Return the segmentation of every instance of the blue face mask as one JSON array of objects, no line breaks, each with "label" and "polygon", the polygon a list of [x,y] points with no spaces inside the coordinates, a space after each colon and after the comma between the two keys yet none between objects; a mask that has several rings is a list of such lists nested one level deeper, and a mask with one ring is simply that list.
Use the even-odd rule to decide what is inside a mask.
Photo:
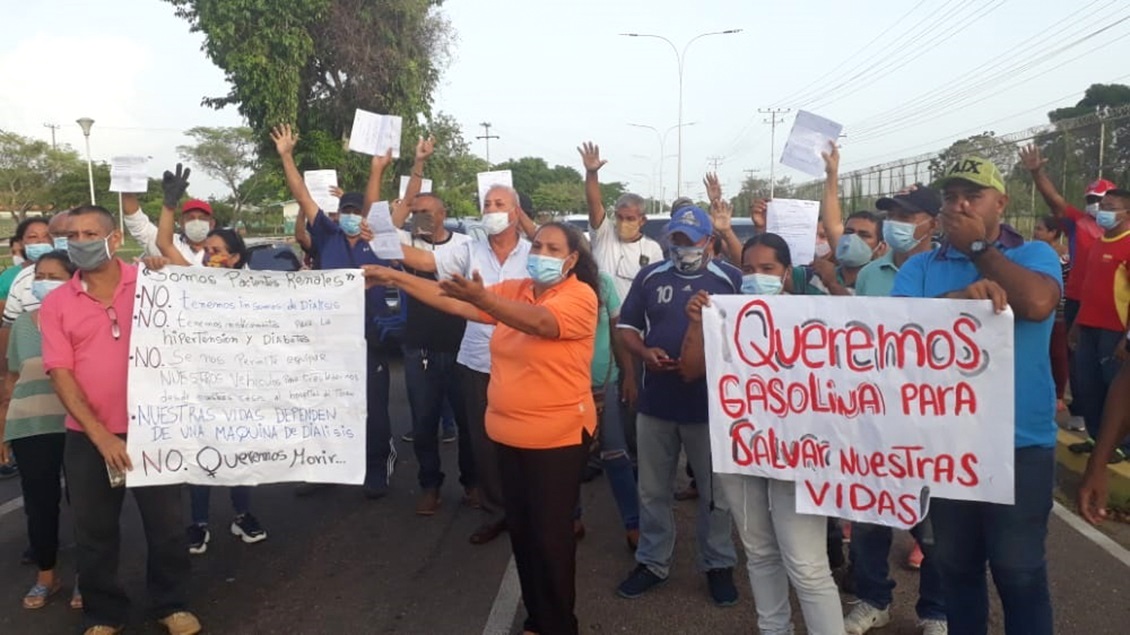
[{"label": "blue face mask", "polygon": [[28,244],[24,246],[25,257],[32,262],[37,262],[39,258],[55,249],[53,244],[35,243],[37,244]]},{"label": "blue face mask", "polygon": [[347,236],[355,236],[361,233],[361,216],[357,214],[342,213],[339,218],[339,225]]},{"label": "blue face mask", "polygon": [[886,220],[883,225],[883,239],[896,253],[906,253],[912,250],[920,244],[926,237],[916,239],[915,234],[919,224],[890,220]]},{"label": "blue face mask", "polygon": [[59,250],[66,251],[68,247],[68,237],[57,237],[53,239],[54,249]]},{"label": "blue face mask", "polygon": [[38,301],[42,302],[49,293],[65,284],[65,281],[57,280],[34,280],[31,289],[33,295]]},{"label": "blue face mask", "polygon": [[565,260],[548,256],[534,254],[530,254],[527,259],[527,271],[532,279],[539,283],[552,285],[564,280],[563,268]]},{"label": "blue face mask", "polygon": [[742,280],[741,293],[747,295],[779,295],[783,290],[783,279],[770,274],[758,273],[743,275]]},{"label": "blue face mask", "polygon": [[[1105,230],[1110,230],[1119,225],[1118,212],[1104,210],[1100,210],[1095,217],[1096,224]],[[25,246],[25,253],[27,248]]]},{"label": "blue face mask", "polygon": [[850,268],[861,267],[869,262],[872,257],[872,250],[863,239],[856,234],[844,234],[837,245],[836,254],[836,260],[842,265]]}]

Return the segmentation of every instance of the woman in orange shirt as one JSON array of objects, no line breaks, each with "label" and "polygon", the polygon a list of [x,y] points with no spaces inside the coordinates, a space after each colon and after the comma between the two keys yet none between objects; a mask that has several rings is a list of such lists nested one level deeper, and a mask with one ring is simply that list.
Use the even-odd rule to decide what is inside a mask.
[{"label": "woman in orange shirt", "polygon": [[547,223],[534,234],[527,265],[530,279],[508,280],[486,289],[476,271],[471,280],[459,276],[438,283],[385,267],[367,266],[365,276],[371,284],[393,285],[432,307],[475,321],[496,324],[491,341],[491,375],[486,416],[487,434],[497,443],[507,526],[528,614],[524,627],[525,634],[574,635],[579,631],[575,614],[575,541],[572,515],[578,503],[581,473],[596,426],[596,412],[591,390],[591,364],[598,317],[598,269],[578,230],[559,223]]}]

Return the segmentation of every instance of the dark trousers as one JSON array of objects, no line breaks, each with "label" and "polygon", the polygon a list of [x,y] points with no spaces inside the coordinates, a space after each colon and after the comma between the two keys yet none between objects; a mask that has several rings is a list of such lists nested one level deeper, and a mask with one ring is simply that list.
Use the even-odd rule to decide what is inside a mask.
[{"label": "dark trousers", "polygon": [[[489,515],[488,522],[497,522],[504,519],[505,513],[503,502],[502,479],[499,470],[498,445],[486,435],[485,416],[487,404],[487,393],[490,375],[473,370],[461,364],[457,364],[460,385],[466,405],[466,415],[473,448],[473,457],[482,509]],[[580,474],[578,466],[578,479]]]},{"label": "dark trousers", "polygon": [[[856,597],[878,609],[887,609],[891,605],[895,583],[889,576],[889,554],[893,537],[892,527],[853,522],[851,547],[852,577]],[[919,590],[916,611],[919,619],[946,620],[940,572],[938,570],[932,536],[928,541],[924,535],[930,520],[926,519],[909,531],[922,549],[924,557],[919,573]]]},{"label": "dark trousers", "polygon": [[[1125,334],[1121,332],[1084,326],[1080,326],[1078,341],[1075,353],[1075,376],[1079,380],[1077,397],[1081,414],[1084,418],[1087,432],[1091,439],[1099,439],[1103,412],[1109,388],[1121,365],[1115,356],[1115,351]],[[1120,446],[1124,452],[1130,452],[1130,438],[1120,440]]]},{"label": "dark trousers", "polygon": [[51,433],[15,439],[10,442],[15,457],[18,462],[29,540],[39,570],[46,571],[55,569],[59,544],[59,521],[62,492],[60,481],[63,461],[65,438],[65,433]]},{"label": "dark trousers", "polygon": [[[74,518],[78,570],[84,601],[84,621],[88,627],[96,624],[123,625],[129,617],[130,602],[118,579],[120,552],[120,515],[126,489],[110,487],[105,460],[84,433],[68,431],[66,435],[64,461]],[[132,492],[141,516],[147,544],[146,584],[154,607],[153,616],[159,618],[184,609],[190,564],[183,524],[182,487],[177,485],[132,488]]]},{"label": "dark trousers", "polygon": [[366,471],[364,487],[380,490],[386,489],[394,469],[396,460],[396,452],[392,442],[389,409],[390,387],[390,376],[387,356],[380,348],[378,344],[369,344],[367,351],[367,409],[366,432]]},{"label": "dark trousers", "polygon": [[1028,447],[1015,450],[1015,501],[1013,505],[943,499],[933,499],[930,513],[935,537],[937,561],[941,576],[949,632],[964,635],[986,635],[988,628],[988,592],[985,568],[987,562],[1002,605],[1005,635],[1052,635],[1053,616],[1048,583],[1045,545],[1055,477],[1055,448]]},{"label": "dark trousers", "polygon": [[574,613],[575,597],[576,542],[572,521],[579,498],[581,472],[585,462],[589,445],[587,441],[579,445],[541,450],[520,449],[500,444],[498,450],[507,525],[527,613],[524,629],[544,635],[576,635],[579,624]]},{"label": "dark trousers", "polygon": [[458,458],[461,484],[466,488],[477,485],[472,438],[468,425],[467,405],[462,398],[456,370],[456,353],[439,353],[424,349],[405,346],[403,350],[405,379],[412,416],[413,447],[419,467],[418,480],[422,489],[441,488],[445,476],[441,469],[439,446],[439,424],[445,410],[445,404],[449,404],[458,430]]},{"label": "dark trousers", "polygon": [[1055,384],[1057,399],[1062,400],[1066,390],[1070,371],[1069,358],[1069,352],[1067,344],[1067,326],[1065,321],[1055,320],[1050,341],[1050,353],[1052,372]]}]

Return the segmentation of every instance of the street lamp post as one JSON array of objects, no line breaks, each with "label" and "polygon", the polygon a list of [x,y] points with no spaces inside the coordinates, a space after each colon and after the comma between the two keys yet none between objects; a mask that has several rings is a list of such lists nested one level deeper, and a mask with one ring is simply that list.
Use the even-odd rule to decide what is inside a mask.
[{"label": "street lamp post", "polygon": [[90,133],[94,120],[85,116],[76,121],[81,128],[85,138],[85,144],[88,169],[88,177],[91,205],[96,204],[94,183],[93,179],[92,164],[90,149]]},{"label": "street lamp post", "polygon": [[666,158],[665,151],[665,145],[667,136],[672,130],[679,129],[697,124],[697,122],[679,123],[669,128],[661,134],[658,129],[653,126],[635,123],[628,123],[629,126],[651,130],[656,134],[660,149],[659,160],[659,168],[658,172],[660,196],[660,205],[665,204],[663,178],[663,165]]},{"label": "street lamp post", "polygon": [[683,108],[683,79],[684,63],[687,50],[695,41],[708,36],[740,33],[743,29],[729,29],[727,30],[703,33],[691,38],[683,47],[682,51],[669,39],[663,36],[654,34],[624,33],[619,35],[630,37],[639,37],[659,39],[667,43],[672,49],[676,56],[678,71],[678,132],[677,191],[677,196],[681,196],[682,178],[682,130]]}]

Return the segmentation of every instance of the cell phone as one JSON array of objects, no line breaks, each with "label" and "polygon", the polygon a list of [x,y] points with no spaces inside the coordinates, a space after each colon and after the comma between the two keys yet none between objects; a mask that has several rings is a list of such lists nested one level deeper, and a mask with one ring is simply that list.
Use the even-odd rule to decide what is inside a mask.
[{"label": "cell phone", "polygon": [[658,360],[658,365],[668,367],[674,367],[680,365],[680,359],[675,359],[668,358],[664,359]]},{"label": "cell phone", "polygon": [[107,463],[106,467],[110,485],[113,488],[124,487],[126,480],[126,476],[124,472],[117,470]]}]

